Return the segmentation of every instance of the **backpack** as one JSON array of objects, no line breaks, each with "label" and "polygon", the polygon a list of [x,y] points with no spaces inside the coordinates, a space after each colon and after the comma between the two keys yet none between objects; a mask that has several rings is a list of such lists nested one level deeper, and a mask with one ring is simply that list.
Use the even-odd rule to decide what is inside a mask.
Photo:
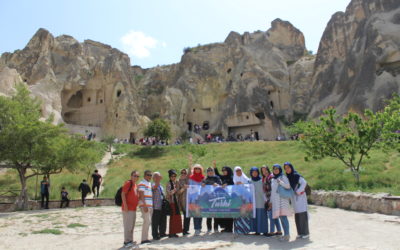
[{"label": "backpack", "polygon": [[307,184],[305,188],[305,192],[307,196],[310,196],[311,194],[311,187]]},{"label": "backpack", "polygon": [[[123,186],[121,186],[117,191],[117,192],[115,196],[115,204],[118,206],[122,206],[122,199],[121,194],[122,196],[122,190]],[[130,179],[130,184],[131,182],[128,192],[131,191],[132,186],[133,184],[131,180]]]}]

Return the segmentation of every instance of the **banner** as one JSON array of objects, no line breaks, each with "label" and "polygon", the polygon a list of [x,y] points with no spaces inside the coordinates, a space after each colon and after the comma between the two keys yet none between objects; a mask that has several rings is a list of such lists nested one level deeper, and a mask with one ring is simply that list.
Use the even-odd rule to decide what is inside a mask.
[{"label": "banner", "polygon": [[187,217],[202,217],[225,218],[231,218],[246,217],[255,218],[254,191],[253,185],[249,184],[245,184],[243,185],[229,185],[224,188],[219,186],[215,187],[211,185],[207,185],[203,187],[200,185],[190,185],[187,191],[186,210]]}]

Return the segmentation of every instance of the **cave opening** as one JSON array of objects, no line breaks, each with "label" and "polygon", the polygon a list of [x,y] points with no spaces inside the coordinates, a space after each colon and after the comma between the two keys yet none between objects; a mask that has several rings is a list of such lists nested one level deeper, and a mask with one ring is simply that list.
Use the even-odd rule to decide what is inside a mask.
[{"label": "cave opening", "polygon": [[80,89],[79,91],[75,93],[75,94],[71,96],[67,103],[67,106],[70,108],[81,108],[83,104],[83,97],[82,92]]}]

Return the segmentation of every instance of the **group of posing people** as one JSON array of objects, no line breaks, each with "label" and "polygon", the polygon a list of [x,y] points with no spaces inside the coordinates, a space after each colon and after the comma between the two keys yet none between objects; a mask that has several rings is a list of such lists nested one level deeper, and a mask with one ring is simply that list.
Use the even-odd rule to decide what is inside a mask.
[{"label": "group of posing people", "polygon": [[[143,219],[141,244],[149,243],[148,233],[150,226],[153,240],[159,240],[164,237],[178,237],[178,234],[188,235],[191,218],[186,216],[186,195],[189,185],[211,185],[224,187],[228,185],[238,185],[249,184],[254,186],[255,196],[254,205],[256,209],[256,218],[207,218],[207,233],[216,232],[225,232],[245,235],[252,233],[268,237],[277,236],[284,241],[289,241],[290,237],[288,216],[292,215],[293,206],[298,238],[309,238],[306,187],[307,183],[303,177],[297,173],[291,163],[285,162],[283,168],[278,164],[273,164],[272,173],[267,165],[260,168],[252,167],[249,173],[249,178],[238,165],[234,170],[227,166],[223,167],[220,174],[214,163],[214,167],[208,167],[205,176],[203,168],[200,164],[190,165],[190,175],[187,169],[181,169],[179,178],[176,170],[168,170],[169,179],[165,188],[161,185],[162,175],[158,172],[153,173],[147,169],[144,173],[144,179],[137,185],[140,176],[138,171],[132,171],[130,180],[126,181],[123,186],[121,195],[124,232],[124,247],[130,247],[136,244],[133,240],[133,235],[136,218],[136,211],[139,206]],[[196,236],[201,234],[203,218],[193,217],[195,235]],[[292,198],[283,197],[278,190],[279,186],[287,190],[291,190],[293,194]],[[169,234],[166,233],[167,217],[165,199],[169,203]]]}]

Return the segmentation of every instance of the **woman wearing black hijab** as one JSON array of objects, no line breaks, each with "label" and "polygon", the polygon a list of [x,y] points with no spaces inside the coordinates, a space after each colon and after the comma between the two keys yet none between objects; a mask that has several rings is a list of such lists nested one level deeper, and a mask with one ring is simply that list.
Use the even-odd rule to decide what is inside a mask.
[{"label": "woman wearing black hijab", "polygon": [[[218,177],[219,176],[222,182],[222,186],[225,187],[228,185],[234,185],[233,178],[233,171],[230,167],[226,166],[225,165],[222,169],[222,174],[223,175],[219,174],[218,169],[217,169],[214,164],[215,173]],[[222,218],[217,220],[221,228],[225,228],[221,231],[224,232],[233,233],[233,219],[231,218]]]}]

